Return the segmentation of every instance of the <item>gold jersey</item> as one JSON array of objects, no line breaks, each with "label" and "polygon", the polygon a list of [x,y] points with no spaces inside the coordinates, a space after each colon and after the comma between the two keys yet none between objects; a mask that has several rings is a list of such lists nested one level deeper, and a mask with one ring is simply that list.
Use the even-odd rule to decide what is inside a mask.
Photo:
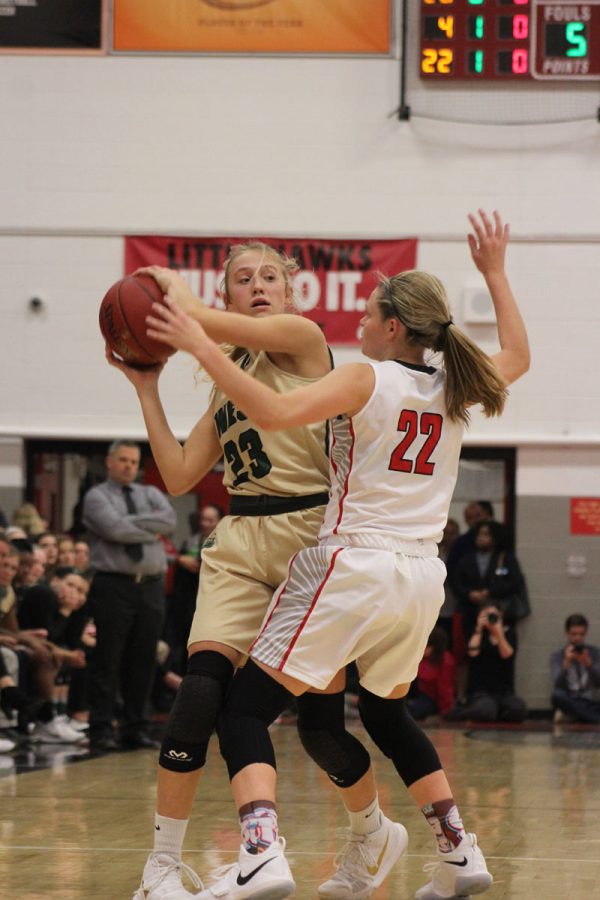
[{"label": "gold jersey", "polygon": [[[265,495],[291,497],[329,491],[328,432],[327,423],[320,423],[278,431],[262,431],[215,386],[211,404],[218,437],[223,449],[224,484],[230,494],[249,496]],[[303,377],[283,371],[272,362],[265,351],[247,351],[236,363],[251,376],[279,393],[284,393],[319,380]]]}]

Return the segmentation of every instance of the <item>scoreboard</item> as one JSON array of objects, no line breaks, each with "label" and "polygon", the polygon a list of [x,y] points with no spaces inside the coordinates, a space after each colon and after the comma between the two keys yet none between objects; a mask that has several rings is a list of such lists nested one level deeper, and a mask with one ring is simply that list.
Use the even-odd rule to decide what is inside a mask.
[{"label": "scoreboard", "polygon": [[420,78],[440,83],[458,79],[477,81],[524,80],[600,80],[600,0],[589,0],[585,3],[570,3],[566,0],[420,0]]}]

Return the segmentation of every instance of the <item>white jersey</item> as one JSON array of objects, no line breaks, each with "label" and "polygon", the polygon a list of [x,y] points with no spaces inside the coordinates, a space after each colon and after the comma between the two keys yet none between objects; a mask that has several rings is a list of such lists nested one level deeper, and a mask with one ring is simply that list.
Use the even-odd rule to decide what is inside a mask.
[{"label": "white jersey", "polygon": [[332,483],[330,497],[319,538],[323,540],[362,535],[408,541],[440,541],[456,481],[463,429],[462,423],[450,420],[447,416],[444,397],[445,376],[442,370],[390,360],[382,362],[370,362],[375,374],[374,390],[366,405],[353,417],[341,416],[331,421],[330,467]]}]

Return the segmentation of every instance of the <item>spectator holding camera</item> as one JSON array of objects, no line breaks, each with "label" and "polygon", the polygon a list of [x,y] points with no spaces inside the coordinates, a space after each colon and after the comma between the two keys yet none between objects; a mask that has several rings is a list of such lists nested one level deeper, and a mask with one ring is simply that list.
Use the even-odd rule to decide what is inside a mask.
[{"label": "spectator holding camera", "polygon": [[516,632],[513,625],[505,624],[500,606],[488,603],[483,605],[478,614],[474,629],[468,640],[467,650],[469,662],[467,694],[466,703],[451,710],[443,717],[450,721],[501,722],[522,722],[527,714],[527,707],[524,701],[514,694],[514,665],[516,649]]},{"label": "spectator holding camera", "polygon": [[577,613],[569,615],[565,622],[565,630],[567,643],[565,647],[552,653],[550,660],[550,667],[553,686],[552,703],[555,713],[555,721],[564,721],[565,717],[574,721],[592,724],[600,723],[600,648],[587,643],[588,621],[583,615]]},{"label": "spectator holding camera", "polygon": [[[479,613],[482,608],[492,603],[505,610],[505,605],[522,587],[523,577],[519,564],[515,556],[506,550],[507,534],[504,526],[494,521],[480,521],[474,527],[475,552],[466,554],[460,561],[454,574],[452,586],[459,599],[459,608],[462,615],[464,638],[468,641],[475,628]],[[510,617],[504,612],[505,620]]]}]

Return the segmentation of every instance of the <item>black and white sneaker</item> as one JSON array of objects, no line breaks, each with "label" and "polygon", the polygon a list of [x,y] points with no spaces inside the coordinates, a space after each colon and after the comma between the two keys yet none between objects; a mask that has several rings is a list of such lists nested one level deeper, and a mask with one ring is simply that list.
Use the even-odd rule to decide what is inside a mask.
[{"label": "black and white sneaker", "polygon": [[283,900],[294,895],[296,886],[284,854],[285,840],[281,837],[262,853],[250,854],[242,844],[237,863],[223,868],[213,873],[214,883],[197,895],[197,900],[252,900]]},{"label": "black and white sneaker", "polygon": [[440,900],[448,898],[460,898],[485,892],[493,883],[492,875],[488,872],[484,857],[479,848],[474,834],[467,834],[456,848],[448,853],[438,852],[438,862],[428,864],[423,868],[432,874],[431,881],[415,893],[415,900]]}]

